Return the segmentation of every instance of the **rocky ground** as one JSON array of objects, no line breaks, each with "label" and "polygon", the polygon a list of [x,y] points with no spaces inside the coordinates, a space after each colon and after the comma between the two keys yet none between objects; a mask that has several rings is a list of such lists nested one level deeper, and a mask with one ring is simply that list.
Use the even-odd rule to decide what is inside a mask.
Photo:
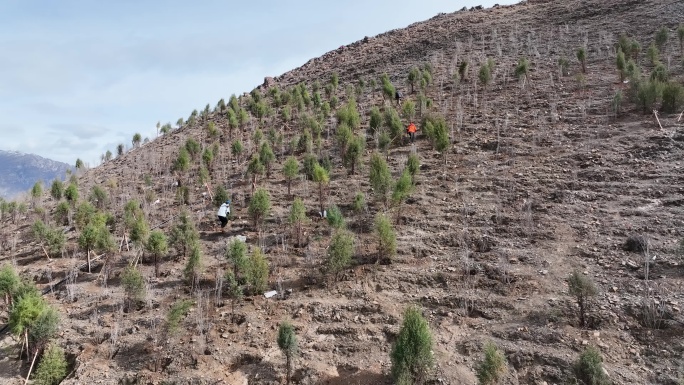
[{"label": "rocky ground", "polygon": [[[390,150],[389,163],[396,179],[411,151],[416,151],[422,163],[415,192],[402,208],[398,227],[398,255],[391,264],[372,264],[376,249],[370,222],[383,205],[371,201],[367,161],[357,175],[349,175],[335,155],[327,201],[340,205],[356,238],[356,265],[335,282],[319,272],[331,230],[317,218],[316,185],[303,179],[293,184],[293,194],[303,197],[310,215],[307,247],[295,247],[286,224],[290,202],[278,164],[272,176],[259,183],[270,191],[274,206],[261,242],[247,216],[246,200],[251,190],[244,160],[237,164],[230,155],[225,117],[211,116],[223,131],[221,162],[214,171],[212,184],[224,184],[234,195],[234,218],[225,234],[212,229],[214,211],[191,171],[191,210],[200,230],[206,268],[200,291],[190,292],[181,277],[185,261],[173,254],[163,263],[161,276],[154,279],[154,266],[146,261],[141,267],[149,282],[145,307],[125,313],[118,274],[137,253],[126,249],[99,261],[92,273],[77,269],[85,259],[72,230],[65,258],[47,260],[31,239],[30,227],[37,215],[32,212],[15,223],[3,218],[1,263],[10,262],[45,289],[65,278],[69,278],[45,296],[63,314],[59,342],[69,353],[73,371],[63,384],[215,384],[284,384],[284,359],[275,342],[279,321],[293,321],[302,351],[295,363],[295,382],[303,384],[391,384],[389,352],[400,327],[402,311],[411,303],[421,306],[433,332],[436,363],[432,383],[476,384],[475,369],[485,342],[492,341],[507,355],[506,384],[563,384],[571,378],[571,366],[585,347],[596,346],[604,357],[604,368],[615,384],[677,384],[682,380],[683,262],[677,251],[682,234],[683,178],[680,173],[684,136],[680,115],[645,115],[625,98],[619,115],[610,106],[617,89],[627,93],[629,85],[618,82],[613,48],[619,34],[627,31],[646,48],[661,25],[674,31],[684,10],[683,1],[583,1],[541,2],[439,15],[433,19],[344,46],[270,81],[283,89],[303,81],[327,83],[333,71],[340,75],[339,97],[344,102],[346,86],[387,73],[408,98],[416,98],[404,83],[410,67],[431,63],[434,83],[426,90],[433,103],[430,112],[446,115],[452,138],[446,165],[421,134],[415,146],[396,146]],[[110,211],[119,212],[128,199],[150,200],[143,206],[150,223],[168,233],[179,210],[170,163],[188,136],[210,144],[201,125],[180,129],[80,175],[82,197],[95,185],[105,186],[111,198]],[[271,267],[270,286],[287,294],[277,298],[249,297],[238,305],[232,318],[230,301],[216,294],[216,279],[227,266],[222,256],[227,241],[239,234],[265,249]],[[596,283],[600,290],[587,329],[578,326],[576,306],[565,281],[577,269]],[[18,342],[7,333],[1,337],[0,379],[5,383],[18,383],[29,367],[17,359]],[[171,304],[182,297],[196,301],[179,334],[164,337],[161,325]],[[663,57],[675,79],[683,79],[682,54],[673,32]],[[379,91],[366,88],[358,99],[364,127],[371,107],[386,105]],[[477,85],[477,71],[488,56],[497,63],[490,86]],[[528,81],[517,82],[512,71],[521,56],[532,62]],[[368,212],[354,215],[349,204],[359,190],[369,199]],[[660,322],[657,329],[644,323],[643,301],[653,303]],[[288,140],[296,128],[270,116],[262,125],[282,130]],[[587,46],[588,72],[583,77],[573,52],[582,45]],[[467,77],[455,86],[452,75],[463,59],[471,63]],[[630,251],[628,239],[646,240],[647,251]],[[254,118],[241,134],[250,150],[249,136],[258,121]],[[570,63],[567,74],[561,74],[557,61],[564,56]],[[323,145],[334,156],[332,136]],[[46,198],[42,205],[51,209],[55,203]],[[651,71],[642,57],[643,73]],[[276,154],[284,160],[285,146]],[[375,141],[368,137],[369,152]],[[327,128],[335,130],[332,117]]]}]

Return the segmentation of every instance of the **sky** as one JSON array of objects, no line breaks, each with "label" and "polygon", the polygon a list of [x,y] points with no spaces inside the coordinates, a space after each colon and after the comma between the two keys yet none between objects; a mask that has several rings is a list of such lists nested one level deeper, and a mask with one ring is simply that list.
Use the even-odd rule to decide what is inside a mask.
[{"label": "sky", "polygon": [[187,1],[119,0],[115,1],[77,0],[2,0],[0,6],[0,103],[0,149],[34,154],[73,165],[78,157],[91,166],[98,166],[102,154],[109,150],[113,153],[120,142],[129,147],[134,133],[153,139],[156,135],[156,123],[176,122],[180,117],[187,118],[194,109],[202,110],[207,103],[214,107],[219,99],[248,92],[263,82],[264,76],[278,76],[342,45],[431,18],[439,13],[451,13],[464,7],[512,4],[518,1],[437,0],[305,1]]}]

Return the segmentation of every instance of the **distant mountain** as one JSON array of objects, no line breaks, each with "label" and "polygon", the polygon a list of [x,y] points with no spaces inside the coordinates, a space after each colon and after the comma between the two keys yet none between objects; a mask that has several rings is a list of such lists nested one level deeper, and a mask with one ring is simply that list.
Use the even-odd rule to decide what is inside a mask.
[{"label": "distant mountain", "polygon": [[0,150],[0,197],[7,199],[12,199],[32,188],[36,181],[42,180],[44,183],[44,187],[49,187],[51,181],[57,178],[64,179],[66,172],[70,167],[68,164],[47,159],[36,155],[17,152]]}]

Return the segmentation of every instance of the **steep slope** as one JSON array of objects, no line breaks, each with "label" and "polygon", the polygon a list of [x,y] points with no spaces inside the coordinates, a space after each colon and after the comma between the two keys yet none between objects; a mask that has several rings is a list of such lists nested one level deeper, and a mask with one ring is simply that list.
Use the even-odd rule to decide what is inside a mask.
[{"label": "steep slope", "polygon": [[17,195],[28,192],[37,181],[43,181],[45,185],[58,178],[63,180],[70,166],[64,163],[51,160],[35,155],[9,151],[0,150],[0,197],[7,199],[14,199]]},{"label": "steep slope", "polygon": [[[614,46],[623,31],[647,48],[661,24],[674,31],[684,10],[683,1],[588,1],[540,2],[449,14],[360,41],[317,58],[239,99],[240,108],[253,109],[249,120],[231,129],[229,114],[218,110],[200,114],[193,122],[79,176],[79,194],[86,198],[96,185],[110,196],[104,209],[117,215],[117,251],[96,262],[92,274],[77,269],[87,258],[76,244],[77,230],[71,230],[65,258],[46,259],[27,230],[35,214],[15,225],[5,219],[4,238],[19,244],[1,254],[46,288],[63,277],[71,278],[47,297],[65,314],[59,342],[74,356],[74,371],[66,383],[283,383],[285,361],[276,344],[277,324],[291,319],[302,349],[295,366],[295,382],[304,384],[391,383],[389,353],[399,329],[403,310],[412,303],[421,306],[433,332],[436,366],[431,383],[476,384],[475,372],[485,342],[493,341],[509,359],[504,384],[566,383],[573,378],[572,365],[585,347],[594,345],[603,355],[605,370],[615,384],[654,383],[677,384],[682,357],[682,269],[677,247],[682,235],[682,127],[677,114],[659,113],[659,122],[627,100],[630,85],[617,81]],[[377,240],[372,230],[375,213],[386,212],[394,219],[397,211],[374,199],[368,178],[370,157],[380,139],[368,134],[371,108],[390,111],[394,101],[383,100],[380,76],[385,72],[411,102],[425,102],[422,114],[445,117],[450,139],[445,161],[426,137],[422,118],[416,146],[393,142],[387,154],[393,179],[399,176],[410,153],[417,153],[421,164],[414,191],[397,216],[398,253],[391,264],[376,264]],[[187,209],[199,228],[204,268],[198,290],[190,290],[182,275],[187,259],[174,250],[164,261],[157,278],[151,258],[142,257],[140,267],[147,280],[148,294],[142,308],[124,312],[120,272],[141,254],[123,239],[122,208],[131,198],[139,201],[151,226],[169,234],[182,209]],[[339,205],[355,238],[354,265],[334,280],[322,269],[333,230],[318,217],[318,185],[301,175],[293,184],[293,195],[303,198],[309,216],[304,245],[296,245],[287,219],[291,203],[281,165],[291,153],[302,161],[306,155],[289,145],[308,128],[321,131],[320,149],[314,144],[315,157],[332,163],[326,203]],[[235,315],[222,278],[231,265],[224,259],[225,243],[235,235],[246,236],[250,248],[262,247],[271,267],[268,288],[281,291],[284,297],[251,296],[236,304]],[[337,119],[334,109],[315,125],[304,117],[325,111],[291,90],[301,83],[312,96],[319,87],[323,101],[343,106],[354,95],[362,121],[355,133],[367,139],[362,165],[352,176],[343,165],[336,142]],[[256,184],[269,192],[274,206],[259,235],[248,214],[253,181],[247,171],[248,157],[257,151],[256,128],[272,143],[277,160],[270,177],[259,177]],[[587,326],[579,326],[575,301],[568,293],[567,279],[574,270],[593,281],[599,289]],[[192,137],[205,149],[219,143],[205,186],[201,180],[200,154],[186,171],[171,171],[180,149]],[[216,232],[210,194],[220,184],[233,195],[233,218],[226,233]],[[163,333],[166,316],[172,303],[188,297],[196,302],[177,335]],[[684,74],[678,42],[671,34],[662,56],[670,59],[670,77],[681,83]],[[431,82],[411,93],[406,81],[411,67],[431,67]],[[484,88],[477,75],[488,57],[494,59],[490,81]],[[513,72],[522,57],[530,61],[529,77],[518,81]],[[587,52],[587,72],[583,75],[574,54],[583,45]],[[356,193],[365,194],[367,205],[360,213],[351,209]],[[637,58],[645,79],[652,69],[643,51]],[[238,159],[230,147],[235,138],[246,148]],[[618,115],[612,104],[618,90],[625,96]],[[644,240],[648,247],[634,253],[628,241]],[[469,63],[465,73],[454,81],[462,62]],[[334,72],[340,76],[337,90],[330,84]],[[289,103],[276,101],[287,90]],[[261,115],[256,98],[264,102],[265,112]],[[213,136],[209,122],[219,130]]]}]

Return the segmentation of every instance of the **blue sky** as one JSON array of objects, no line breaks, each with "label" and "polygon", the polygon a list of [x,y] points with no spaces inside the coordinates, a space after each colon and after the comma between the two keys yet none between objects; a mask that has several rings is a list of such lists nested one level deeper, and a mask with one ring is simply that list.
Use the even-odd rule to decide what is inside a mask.
[{"label": "blue sky", "polygon": [[125,0],[104,2],[92,0],[37,1],[4,0],[0,5],[0,97],[0,149],[32,153],[71,164],[79,157],[92,166],[99,164],[100,156],[108,150],[114,152],[118,142],[130,146],[132,135],[137,132],[151,139],[155,136],[157,121],[174,123],[181,117],[186,118],[194,108],[200,110],[208,103],[214,106],[219,99],[251,90],[262,82],[265,76],[277,76],[344,44],[427,19],[441,12],[451,12],[476,5],[511,4],[518,1],[356,0],[340,2],[314,1],[177,1]]}]

